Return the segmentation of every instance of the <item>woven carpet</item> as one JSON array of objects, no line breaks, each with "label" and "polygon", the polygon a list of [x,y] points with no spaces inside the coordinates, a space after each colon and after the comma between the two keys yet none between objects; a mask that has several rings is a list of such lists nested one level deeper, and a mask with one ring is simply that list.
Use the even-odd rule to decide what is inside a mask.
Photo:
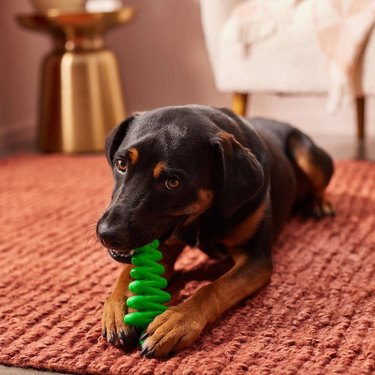
[{"label": "woven carpet", "polygon": [[[121,349],[108,345],[101,337],[100,319],[103,302],[110,291],[120,268],[98,244],[94,236],[96,220],[109,201],[112,185],[112,178],[103,156],[66,157],[57,155],[39,156],[16,156],[0,161],[0,364],[83,374],[294,374],[374,374],[375,367],[375,163],[352,161],[337,163],[335,176],[329,189],[330,200],[335,204],[338,214],[335,218],[317,221],[296,217],[292,218],[277,243],[274,253],[274,271],[271,284],[267,288],[228,311],[218,322],[208,327],[191,347],[165,360],[148,359],[140,356],[138,350],[125,353]],[[196,249],[186,249],[179,261],[176,279],[170,285],[174,304],[184,300],[200,286],[215,278],[223,268]]]}]

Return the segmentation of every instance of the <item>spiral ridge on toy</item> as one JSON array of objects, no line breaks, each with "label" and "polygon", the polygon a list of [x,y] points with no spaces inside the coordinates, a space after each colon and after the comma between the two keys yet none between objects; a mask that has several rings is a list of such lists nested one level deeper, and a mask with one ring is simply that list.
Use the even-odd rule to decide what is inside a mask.
[{"label": "spiral ridge on toy", "polygon": [[159,240],[154,240],[153,242],[140,248],[135,249],[135,255],[133,255],[131,261],[135,267],[130,271],[130,275],[134,280],[129,285],[129,290],[136,295],[128,298],[126,302],[127,306],[138,311],[124,315],[124,321],[126,324],[145,328],[158,315],[165,311],[168,308],[164,304],[170,301],[171,297],[169,293],[161,290],[167,286],[167,280],[161,276],[165,270],[163,266],[158,263],[162,258],[162,253],[158,250]]}]

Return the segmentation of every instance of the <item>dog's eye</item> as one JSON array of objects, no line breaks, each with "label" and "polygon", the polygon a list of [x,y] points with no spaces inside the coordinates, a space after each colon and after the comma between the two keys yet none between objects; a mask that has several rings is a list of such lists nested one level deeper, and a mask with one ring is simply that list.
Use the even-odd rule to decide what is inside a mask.
[{"label": "dog's eye", "polygon": [[170,179],[165,180],[165,187],[170,190],[174,190],[178,189],[181,185],[181,183],[179,179],[174,177],[172,178],[168,178]]},{"label": "dog's eye", "polygon": [[115,165],[116,169],[122,173],[124,173],[127,169],[127,162],[125,160],[119,159],[115,161]]}]

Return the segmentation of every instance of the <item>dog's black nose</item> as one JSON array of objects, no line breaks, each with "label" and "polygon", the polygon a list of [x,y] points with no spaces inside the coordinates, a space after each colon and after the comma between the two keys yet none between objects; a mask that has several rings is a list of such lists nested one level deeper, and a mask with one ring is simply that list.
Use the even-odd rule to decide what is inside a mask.
[{"label": "dog's black nose", "polygon": [[98,227],[97,233],[99,238],[103,244],[105,246],[112,249],[122,249],[123,245],[123,241],[121,239],[121,235],[119,232],[118,228],[116,228],[110,227],[105,224],[101,223]]}]

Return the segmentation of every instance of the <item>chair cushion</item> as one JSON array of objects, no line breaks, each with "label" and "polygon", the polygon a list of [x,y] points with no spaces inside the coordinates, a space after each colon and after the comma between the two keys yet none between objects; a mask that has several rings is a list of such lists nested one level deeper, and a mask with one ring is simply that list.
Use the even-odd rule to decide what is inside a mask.
[{"label": "chair cushion", "polygon": [[[322,53],[316,34],[312,9],[313,0],[303,0],[295,7],[288,23],[271,35],[252,44],[248,50],[243,49],[243,45],[233,42],[228,25],[229,20],[223,26],[215,59],[213,62],[217,87],[222,91],[255,92],[310,93],[321,93],[326,92],[329,86],[329,78],[326,59]],[[375,94],[375,70],[370,68],[375,61],[375,39],[372,34],[364,56],[363,77],[363,91],[367,94]]]}]

